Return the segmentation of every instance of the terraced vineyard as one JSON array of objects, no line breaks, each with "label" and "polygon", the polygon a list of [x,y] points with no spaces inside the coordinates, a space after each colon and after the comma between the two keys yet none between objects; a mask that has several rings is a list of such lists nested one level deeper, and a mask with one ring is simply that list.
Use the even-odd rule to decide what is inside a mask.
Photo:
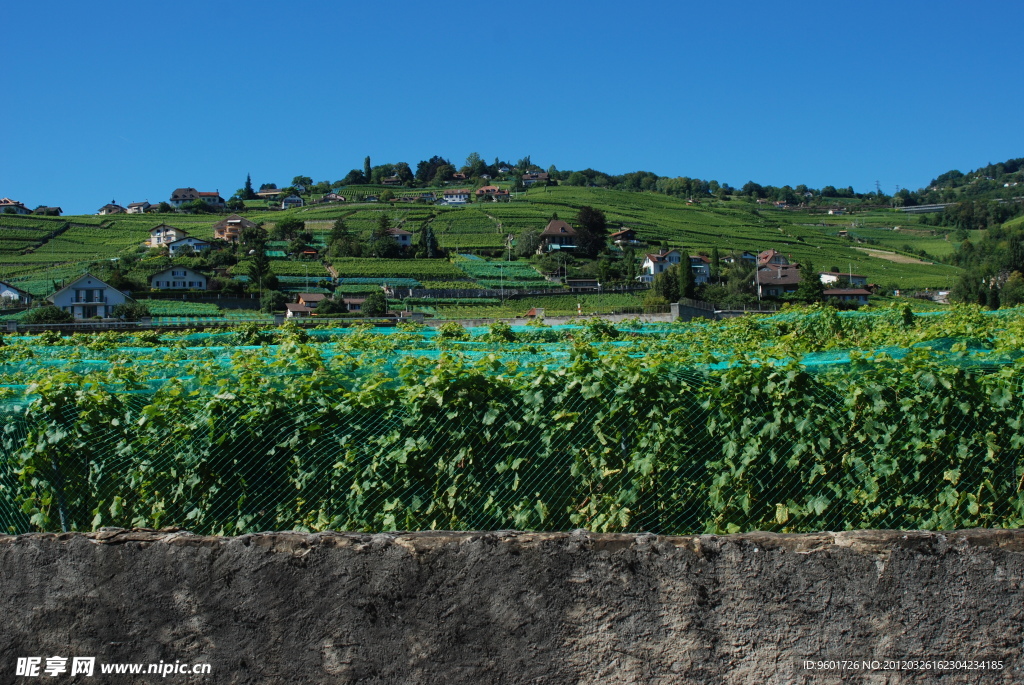
[{"label": "terraced vineyard", "polygon": [[346,278],[357,277],[386,278],[390,277],[409,278],[420,280],[452,280],[467,279],[468,275],[447,260],[391,259],[333,258],[330,263],[337,270],[339,277]]}]

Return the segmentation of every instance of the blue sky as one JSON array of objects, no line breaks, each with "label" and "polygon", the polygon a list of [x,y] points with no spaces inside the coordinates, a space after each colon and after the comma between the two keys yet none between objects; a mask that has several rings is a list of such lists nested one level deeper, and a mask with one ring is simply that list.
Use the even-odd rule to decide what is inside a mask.
[{"label": "blue sky", "polygon": [[106,202],[161,201],[181,185],[231,195],[251,172],[254,183],[287,183],[296,175],[338,180],[370,154],[374,163],[419,161],[439,153],[460,165],[473,150],[488,160],[530,158],[543,166],[622,173],[639,169],[730,183],[854,186],[857,191],[923,186],[939,173],[1024,156],[1024,85],[1016,64],[1024,21],[1024,3],[882,2],[841,3],[705,3],[657,2],[504,3],[111,2],[7,3],[4,18],[7,29],[0,44],[0,71],[6,94],[0,107],[0,193],[29,205],[60,205],[67,213],[93,213]]}]

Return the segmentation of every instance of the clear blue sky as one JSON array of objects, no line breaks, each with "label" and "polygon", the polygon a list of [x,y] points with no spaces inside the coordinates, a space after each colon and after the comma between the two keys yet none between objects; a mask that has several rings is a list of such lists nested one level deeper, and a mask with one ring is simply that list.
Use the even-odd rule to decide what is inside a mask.
[{"label": "clear blue sky", "polygon": [[159,202],[181,185],[232,194],[251,172],[254,183],[286,183],[298,174],[337,181],[370,154],[374,163],[418,161],[439,153],[460,165],[470,152],[514,161],[528,154],[539,165],[622,173],[639,169],[731,183],[853,186],[857,190],[917,188],[952,167],[963,171],[1024,154],[1024,85],[1017,62],[1024,23],[1023,2],[729,3],[636,2],[522,3],[188,2],[154,3],[130,2],[6,3],[0,61],[4,95],[0,109],[0,193],[30,205],[61,205],[67,213],[93,213],[109,200]]}]

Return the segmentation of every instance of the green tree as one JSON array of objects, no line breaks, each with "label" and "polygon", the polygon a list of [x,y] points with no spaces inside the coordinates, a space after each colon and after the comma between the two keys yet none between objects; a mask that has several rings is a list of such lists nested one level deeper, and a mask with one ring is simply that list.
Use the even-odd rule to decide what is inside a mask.
[{"label": "green tree", "polygon": [[259,244],[254,249],[254,254],[249,262],[247,266],[250,283],[261,290],[268,285],[266,282],[271,273],[270,262],[263,244]]},{"label": "green tree", "polygon": [[712,249],[710,260],[711,261],[710,268],[711,283],[717,283],[720,279],[721,265],[719,249],[715,245]]},{"label": "green tree", "polygon": [[576,253],[586,257],[594,258],[606,248],[607,225],[604,213],[589,206],[582,206],[577,215],[577,221],[578,225],[576,239]]},{"label": "green tree", "polygon": [[993,286],[988,289],[986,303],[986,307],[991,310],[996,310],[1000,308],[1000,298],[999,289]]},{"label": "green tree", "polygon": [[1024,303],[1024,275],[1019,271],[1014,271],[1009,277],[1003,286],[1000,295],[1000,302],[1002,306],[1013,307]]},{"label": "green tree", "polygon": [[696,282],[695,278],[688,254],[683,254],[681,263],[678,267],[677,276],[679,280],[678,290],[680,298],[696,299]]},{"label": "green tree", "polygon": [[818,273],[811,262],[807,261],[802,266],[800,270],[800,280],[796,294],[796,297],[808,303],[819,302],[823,300],[823,292],[825,288]]},{"label": "green tree", "polygon": [[266,313],[271,313],[284,311],[288,300],[287,296],[283,293],[275,290],[269,290],[260,298],[261,310]]},{"label": "green tree", "polygon": [[74,318],[72,314],[56,306],[48,305],[46,306],[30,309],[22,319],[24,323],[31,324],[49,324],[66,323],[73,322]]},{"label": "green tree", "polygon": [[423,258],[435,258],[440,256],[441,252],[437,241],[434,235],[432,227],[428,224],[420,232],[416,256]]},{"label": "green tree", "polygon": [[455,172],[455,168],[449,164],[438,167],[431,183],[432,186],[442,186],[451,179]]},{"label": "green tree", "polygon": [[627,247],[623,249],[623,255],[624,267],[623,271],[625,280],[631,285],[635,284],[636,278],[638,275],[638,266],[635,249],[632,247]]},{"label": "green tree", "polygon": [[679,301],[680,297],[680,277],[679,273],[680,267],[677,265],[669,268],[656,276],[653,283],[653,291],[655,295],[663,298],[670,303]]},{"label": "green tree", "polygon": [[389,202],[395,198],[395,194],[390,188],[385,190],[378,196],[379,202]]},{"label": "green tree", "polygon": [[336,257],[358,257],[362,255],[362,245],[356,236],[350,232],[342,218],[335,221],[329,236],[328,247],[330,255]]},{"label": "green tree", "polygon": [[143,303],[132,301],[128,301],[117,305],[113,308],[112,313],[113,317],[128,321],[137,321],[141,318],[150,316],[150,312],[147,305]]},{"label": "green tree", "polygon": [[293,178],[291,185],[298,193],[306,193],[313,184],[313,179],[308,176],[301,176],[301,175]]},{"label": "green tree", "polygon": [[247,174],[246,181],[240,196],[242,200],[253,200],[257,198],[256,194],[253,188],[251,180],[251,175]]},{"label": "green tree", "polygon": [[515,248],[517,256],[526,257],[533,255],[540,246],[540,238],[541,232],[533,228],[524,228],[520,233],[516,241]]},{"label": "green tree", "polygon": [[348,306],[340,296],[325,298],[318,303],[315,310],[318,315],[343,314],[348,312]]},{"label": "green tree", "polygon": [[363,303],[360,311],[363,315],[373,317],[382,316],[386,314],[388,310],[388,306],[386,297],[382,291],[378,291],[369,295]]},{"label": "green tree", "polygon": [[270,238],[277,241],[284,240],[292,240],[301,232],[305,231],[305,222],[301,220],[293,218],[289,218],[276,222],[274,227],[270,233]]},{"label": "green tree", "polygon": [[364,160],[363,175],[366,180],[365,182],[369,182],[372,176],[372,172],[371,161],[369,154]]}]

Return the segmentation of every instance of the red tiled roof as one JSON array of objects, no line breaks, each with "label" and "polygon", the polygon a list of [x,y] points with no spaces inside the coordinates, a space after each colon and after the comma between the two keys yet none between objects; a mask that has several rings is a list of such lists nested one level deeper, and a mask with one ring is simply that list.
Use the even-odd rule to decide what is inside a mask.
[{"label": "red tiled roof", "polygon": [[575,235],[576,231],[565,221],[553,218],[542,232],[541,236],[550,235]]}]

